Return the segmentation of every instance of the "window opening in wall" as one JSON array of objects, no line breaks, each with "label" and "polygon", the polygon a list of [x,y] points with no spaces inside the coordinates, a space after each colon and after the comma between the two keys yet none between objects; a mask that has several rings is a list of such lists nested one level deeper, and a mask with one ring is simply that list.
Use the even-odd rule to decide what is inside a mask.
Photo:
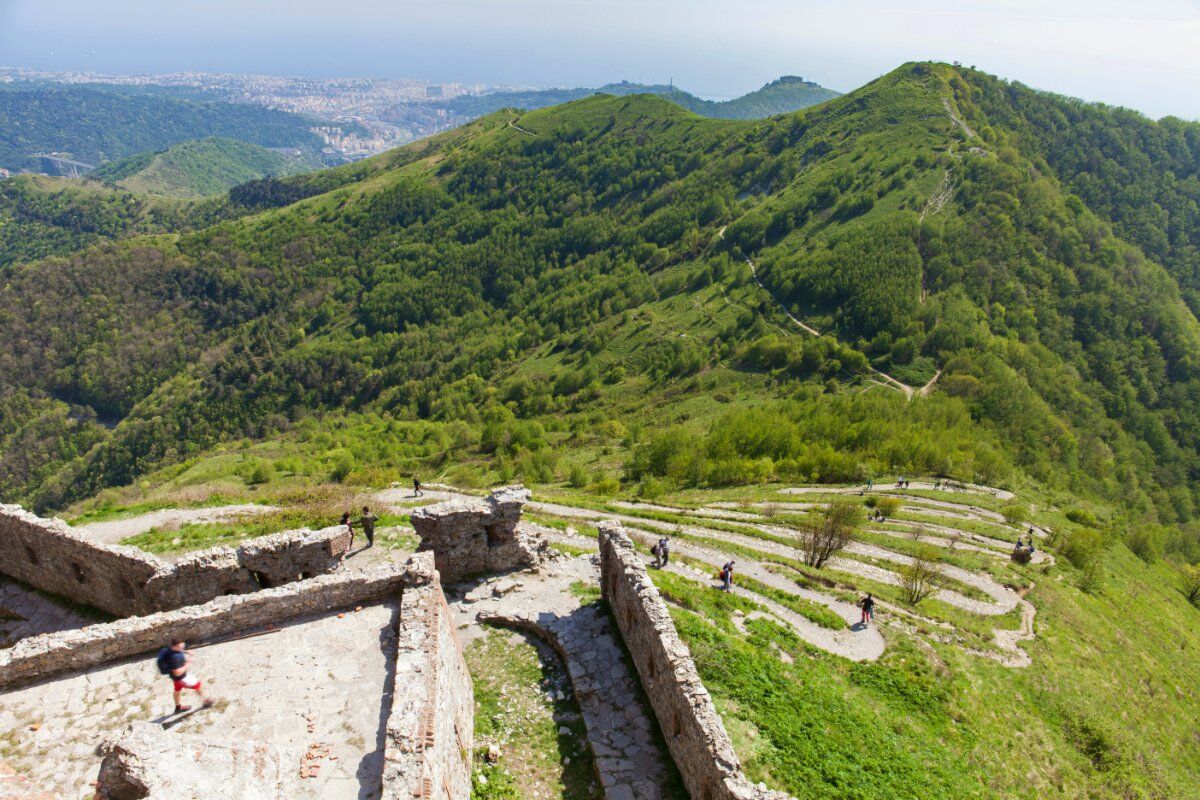
[{"label": "window opening in wall", "polygon": [[86,574],[82,566],[76,562],[72,562],[72,567],[74,576],[78,583],[82,583],[86,582],[87,578]]},{"label": "window opening in wall", "polygon": [[25,550],[28,561],[35,566],[39,566],[40,564],[36,551],[30,546],[26,544]]},{"label": "window opening in wall", "polygon": [[500,523],[492,523],[494,524],[484,526],[487,538],[487,542],[489,547],[497,546],[500,543],[498,534],[500,526]]}]

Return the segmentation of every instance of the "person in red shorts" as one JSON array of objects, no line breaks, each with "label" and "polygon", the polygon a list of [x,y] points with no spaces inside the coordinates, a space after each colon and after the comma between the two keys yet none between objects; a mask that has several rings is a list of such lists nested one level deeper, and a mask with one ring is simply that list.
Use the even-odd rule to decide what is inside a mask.
[{"label": "person in red shorts", "polygon": [[203,692],[200,680],[189,674],[188,668],[193,658],[187,653],[185,640],[173,639],[169,647],[160,649],[157,659],[158,670],[173,680],[175,713],[181,713],[191,710],[191,706],[181,705],[183,689],[193,690],[199,695],[205,708],[212,707],[214,701]]}]

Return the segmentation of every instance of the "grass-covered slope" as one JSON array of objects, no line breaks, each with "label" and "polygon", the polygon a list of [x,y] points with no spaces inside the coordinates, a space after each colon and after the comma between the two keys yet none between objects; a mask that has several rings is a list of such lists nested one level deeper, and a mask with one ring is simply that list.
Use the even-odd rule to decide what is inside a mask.
[{"label": "grass-covered slope", "polygon": [[[230,437],[272,437],[309,415],[345,410],[457,426],[448,460],[481,458],[511,474],[565,471],[582,447],[617,469],[630,448],[628,479],[682,486],[721,485],[774,478],[844,480],[887,468],[986,477],[1122,499],[1136,522],[1191,520],[1197,467],[1195,354],[1200,331],[1171,277],[984,122],[973,73],[939,65],[909,65],[855,92],[795,114],[750,122],[703,119],[659,98],[599,96],[523,114],[501,112],[455,131],[339,170],[252,182],[229,194],[239,218],[166,236],[139,237],[15,269],[0,300],[0,365],[12,379],[1,393],[0,433],[8,442],[43,441],[34,455],[9,445],[0,461],[0,492],[52,508],[200,452]],[[899,391],[930,384],[910,402]],[[830,335],[815,339],[797,321]]]},{"label": "grass-covered slope", "polygon": [[103,165],[89,174],[89,178],[133,193],[183,197],[196,197],[219,194],[247,181],[304,171],[318,166],[313,159],[287,156],[256,145],[217,137],[179,143],[160,152],[141,154]]}]

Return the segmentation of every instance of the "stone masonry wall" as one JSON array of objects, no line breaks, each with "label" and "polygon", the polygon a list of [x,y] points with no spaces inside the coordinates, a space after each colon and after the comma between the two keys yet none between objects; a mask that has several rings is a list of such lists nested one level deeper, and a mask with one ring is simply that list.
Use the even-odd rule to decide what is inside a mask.
[{"label": "stone masonry wall", "polygon": [[464,660],[454,623],[437,580],[427,585],[405,591],[402,601],[392,709],[387,723],[382,800],[465,800],[470,796],[474,723],[474,702],[472,681]]},{"label": "stone masonry wall", "polygon": [[218,597],[205,604],[27,638],[0,652],[0,689],[80,670],[118,659],[153,652],[173,637],[202,640],[272,624],[286,619],[377,600],[393,595],[403,588],[425,586],[436,581],[436,574],[426,560],[414,558],[404,569],[389,565],[362,572],[329,575],[253,593]]},{"label": "stone masonry wall", "polygon": [[418,551],[433,551],[437,569],[444,581],[453,582],[476,574],[500,572],[534,566],[546,555],[546,543],[538,538],[518,529],[523,504],[529,500],[530,492],[522,486],[495,488],[488,498],[452,500],[416,509],[410,515],[411,522],[421,541]]},{"label": "stone masonry wall", "polygon": [[742,774],[739,760],[711,698],[701,680],[686,644],[680,639],[665,604],[648,575],[645,564],[619,522],[607,521],[599,523],[601,561],[602,595],[609,604],[680,773],[693,800],[789,800],[787,795],[752,785]]},{"label": "stone masonry wall", "polygon": [[135,548],[94,542],[57,519],[43,519],[17,506],[0,504],[0,572],[36,588],[106,611],[118,617],[141,615],[206,602],[220,595],[246,593],[333,571],[350,547],[350,533],[342,526],[315,531],[297,530],[254,539],[236,549],[221,547],[189,555],[172,564]]},{"label": "stone masonry wall", "polygon": [[151,613],[157,609],[144,587],[164,566],[160,560],[135,548],[99,544],[76,532],[60,520],[41,518],[15,505],[0,505],[0,571],[26,584],[77,602],[95,607],[117,616],[125,616]]}]

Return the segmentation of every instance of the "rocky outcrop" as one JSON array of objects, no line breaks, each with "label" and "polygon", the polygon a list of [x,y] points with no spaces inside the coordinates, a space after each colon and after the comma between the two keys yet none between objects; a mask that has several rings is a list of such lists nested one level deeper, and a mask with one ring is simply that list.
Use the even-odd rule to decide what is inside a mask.
[{"label": "rocky outcrop", "polygon": [[100,767],[96,797],[100,800],[141,800],[145,798],[213,798],[239,798],[243,800],[267,800],[295,796],[299,787],[296,768],[301,755],[268,743],[242,740],[209,741],[199,736],[174,733],[166,735],[160,725],[138,721],[116,739],[104,743],[105,755]]},{"label": "rocky outcrop", "polygon": [[740,762],[709,693],[702,683],[687,645],[680,639],[665,604],[646,571],[645,563],[618,521],[599,522],[602,596],[609,604],[678,769],[691,796],[705,800],[791,800],[788,796],[751,783],[742,775]]},{"label": "rocky outcrop", "polygon": [[453,582],[478,574],[501,572],[536,566],[549,555],[549,545],[533,532],[519,527],[522,507],[530,498],[530,492],[521,485],[497,488],[486,498],[452,500],[416,509],[410,515],[411,522],[421,541],[418,552],[430,551],[435,555],[437,569],[444,581]]}]

